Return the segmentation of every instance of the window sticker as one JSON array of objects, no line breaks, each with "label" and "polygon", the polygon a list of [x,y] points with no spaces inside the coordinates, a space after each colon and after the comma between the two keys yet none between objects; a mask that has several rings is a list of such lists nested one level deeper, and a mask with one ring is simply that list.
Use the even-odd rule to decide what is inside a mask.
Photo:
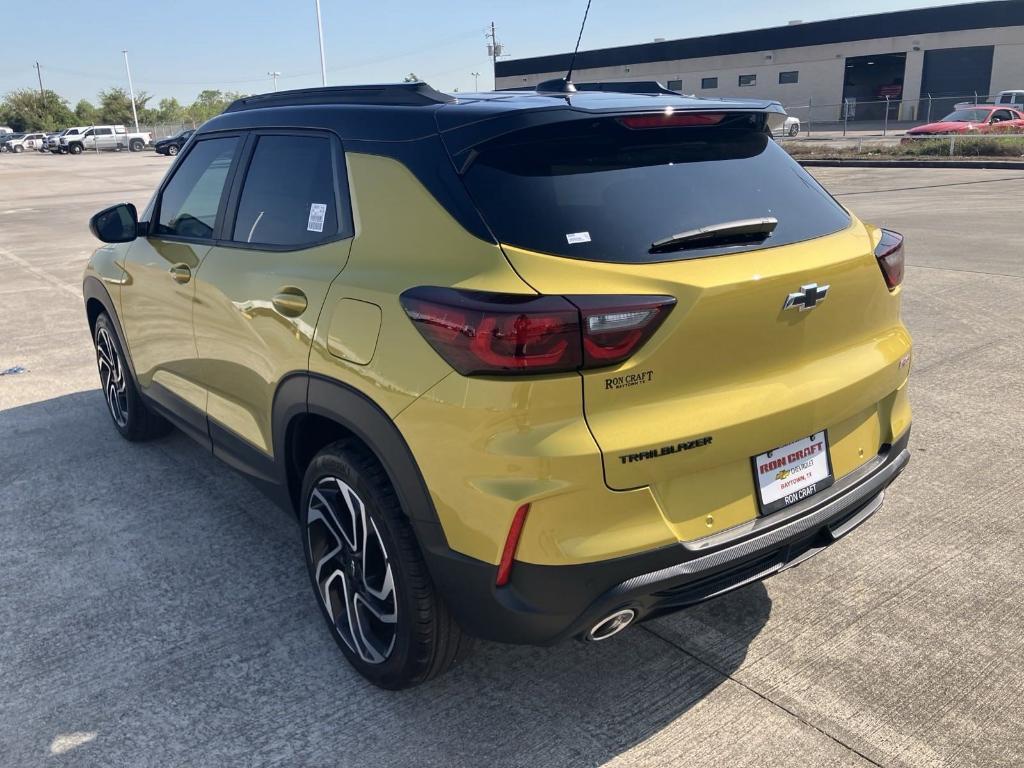
[{"label": "window sticker", "polygon": [[323,232],[324,223],[326,215],[327,208],[326,204],[317,203],[313,203],[310,207],[309,215],[307,225],[307,231],[318,232]]},{"label": "window sticker", "polygon": [[575,244],[591,242],[591,238],[589,232],[583,231],[585,232],[570,233],[566,234],[567,242],[570,244]]}]

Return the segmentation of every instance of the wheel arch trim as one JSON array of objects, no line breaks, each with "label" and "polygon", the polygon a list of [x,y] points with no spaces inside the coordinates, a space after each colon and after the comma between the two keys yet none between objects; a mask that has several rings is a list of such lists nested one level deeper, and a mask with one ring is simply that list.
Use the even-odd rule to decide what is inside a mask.
[{"label": "wheel arch trim", "polygon": [[107,289],[99,278],[88,274],[83,281],[83,295],[87,319],[91,334],[95,331],[93,318],[89,314],[89,306],[91,301],[96,301],[101,305],[113,324],[118,337],[119,342],[128,364],[129,371],[133,381],[137,385],[137,380],[131,353],[127,342],[127,338],[122,327],[117,313],[114,309],[114,303]]},{"label": "wheel arch trim", "polygon": [[[439,520],[428,489],[411,449],[395,423],[377,403],[360,391],[337,380],[311,372],[292,374],[283,380],[274,399],[274,443],[276,447],[276,462],[288,473],[293,436],[290,430],[297,425],[297,419],[306,414],[324,418],[334,422],[360,440],[381,464],[398,497],[402,510],[414,525],[419,535],[423,526],[435,527],[441,532]],[[295,401],[304,394],[306,401],[300,405]],[[301,379],[307,386],[298,385]]]}]

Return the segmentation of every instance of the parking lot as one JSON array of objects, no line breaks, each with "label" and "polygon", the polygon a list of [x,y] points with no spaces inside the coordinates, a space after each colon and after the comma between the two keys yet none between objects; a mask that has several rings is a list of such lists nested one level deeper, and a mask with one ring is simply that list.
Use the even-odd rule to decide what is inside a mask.
[{"label": "parking lot", "polygon": [[606,643],[527,648],[481,643],[464,666],[412,692],[388,693],[369,686],[347,665],[323,625],[307,582],[297,528],[250,484],[179,433],[150,444],[128,444],[111,428],[101,395],[80,293],[81,269],[96,243],[85,226],[91,212],[126,199],[142,207],[171,160],[151,152],[74,156],[26,154],[0,158],[0,447],[0,765],[481,765],[892,766],[1021,766],[1024,759],[1020,714],[1024,707],[1024,458],[1024,241],[1019,234],[1024,171],[815,169],[822,182],[860,217],[905,233],[909,242],[904,314],[914,336],[912,461],[877,515],[841,543],[801,566],[696,608],[634,628]]}]

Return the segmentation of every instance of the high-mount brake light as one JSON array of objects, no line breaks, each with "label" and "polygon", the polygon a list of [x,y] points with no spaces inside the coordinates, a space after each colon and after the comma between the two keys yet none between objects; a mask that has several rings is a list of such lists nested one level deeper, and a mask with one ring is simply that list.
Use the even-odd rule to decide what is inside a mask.
[{"label": "high-mount brake light", "polygon": [[630,129],[650,129],[655,128],[709,126],[718,125],[725,117],[725,113],[695,113],[666,111],[661,113],[630,116],[622,117],[618,119],[621,124]]},{"label": "high-mount brake light", "polygon": [[890,291],[894,290],[903,282],[905,267],[905,260],[904,239],[902,235],[893,231],[882,229],[881,238],[875,248],[874,253],[878,262],[887,285]]},{"label": "high-mount brake light", "polygon": [[401,295],[401,304],[418,330],[437,353],[462,375],[535,375],[611,366],[628,359],[656,330],[675,304],[675,299],[668,296],[619,296],[613,295],[547,296],[492,293],[426,286],[409,289]]}]

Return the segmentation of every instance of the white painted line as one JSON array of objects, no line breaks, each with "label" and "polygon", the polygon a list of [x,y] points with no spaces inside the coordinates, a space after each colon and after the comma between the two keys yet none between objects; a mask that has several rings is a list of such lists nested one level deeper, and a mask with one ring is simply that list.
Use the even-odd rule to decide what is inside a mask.
[{"label": "white painted line", "polygon": [[22,268],[28,272],[45,281],[57,287],[75,297],[81,299],[81,291],[80,287],[73,285],[69,285],[50,273],[33,265],[29,262],[6,249],[0,247],[0,260],[7,260]]}]

